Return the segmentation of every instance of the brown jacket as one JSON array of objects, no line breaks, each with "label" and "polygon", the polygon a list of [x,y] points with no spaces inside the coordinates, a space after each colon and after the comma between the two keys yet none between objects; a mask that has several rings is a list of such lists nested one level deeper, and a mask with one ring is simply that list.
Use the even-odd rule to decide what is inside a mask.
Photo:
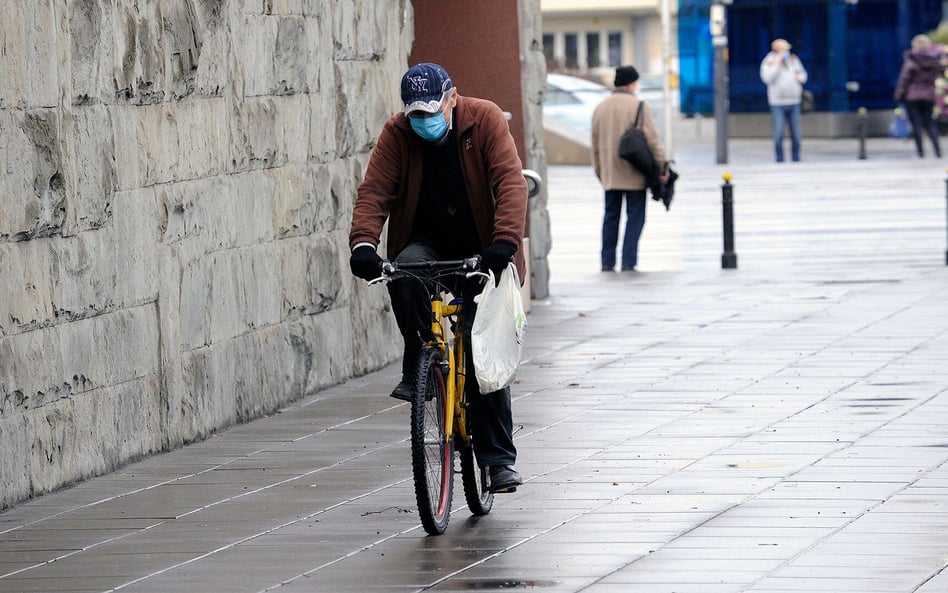
[{"label": "brown jacket", "polygon": [[[506,240],[518,246],[514,259],[522,280],[526,272],[522,241],[525,231],[527,207],[527,185],[522,173],[522,165],[504,114],[496,104],[485,100],[459,96],[454,114],[454,127],[474,219],[483,250],[495,240]],[[410,239],[422,178],[422,140],[411,129],[407,117],[399,111],[386,122],[371,157],[354,206],[349,239],[350,248],[363,241],[378,246],[383,226],[388,218],[387,257],[392,259],[405,248]]]},{"label": "brown jacket", "polygon": [[[595,108],[592,118],[592,156],[594,171],[605,190],[641,190],[647,188],[644,176],[618,155],[619,142],[622,135],[634,122],[637,109],[640,101],[634,94],[621,90],[616,90]],[[666,160],[665,151],[661,144],[651,111],[647,103],[643,103],[640,123],[653,155],[661,170]]]}]

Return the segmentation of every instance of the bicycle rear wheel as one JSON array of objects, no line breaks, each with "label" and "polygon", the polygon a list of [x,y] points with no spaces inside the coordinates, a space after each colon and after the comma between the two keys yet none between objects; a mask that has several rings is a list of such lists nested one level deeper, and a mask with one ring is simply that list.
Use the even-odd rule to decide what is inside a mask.
[{"label": "bicycle rear wheel", "polygon": [[454,446],[445,437],[447,395],[441,354],[436,348],[424,348],[420,357],[415,390],[412,402],[411,435],[413,477],[418,510],[425,531],[432,535],[441,535],[448,525],[453,492],[453,470]]},{"label": "bicycle rear wheel", "polygon": [[494,495],[485,488],[486,481],[485,476],[486,468],[478,467],[474,453],[473,445],[458,446],[461,466],[462,483],[468,508],[475,516],[482,516],[488,514],[492,507]]}]

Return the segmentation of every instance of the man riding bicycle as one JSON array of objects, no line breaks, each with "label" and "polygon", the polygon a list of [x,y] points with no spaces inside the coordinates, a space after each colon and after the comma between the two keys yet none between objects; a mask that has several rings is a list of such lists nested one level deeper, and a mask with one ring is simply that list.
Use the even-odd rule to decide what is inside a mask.
[{"label": "man riding bicycle", "polygon": [[[492,270],[496,279],[513,258],[522,279],[526,271],[522,243],[525,227],[528,191],[516,146],[501,108],[487,100],[459,96],[445,68],[430,62],[411,67],[401,79],[401,96],[405,109],[387,119],[371,157],[354,206],[349,240],[352,251],[349,263],[353,274],[368,281],[379,276],[382,259],[376,251],[384,224],[388,220],[387,257],[401,263],[462,258],[480,253],[482,270]],[[512,492],[523,482],[514,468],[517,453],[513,443],[510,387],[481,396],[470,375],[472,435],[478,464],[489,467],[491,492]],[[402,377],[390,396],[410,401],[421,345],[431,337],[428,295],[418,283],[406,278],[395,278],[388,284],[394,313],[404,341]],[[459,288],[467,309],[463,331],[469,333],[476,309],[473,298],[481,286],[466,281]]]}]

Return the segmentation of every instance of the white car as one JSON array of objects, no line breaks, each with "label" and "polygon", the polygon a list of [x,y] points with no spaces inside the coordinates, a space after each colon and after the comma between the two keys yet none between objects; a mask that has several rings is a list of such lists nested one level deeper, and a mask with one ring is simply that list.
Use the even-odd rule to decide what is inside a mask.
[{"label": "white car", "polygon": [[[613,88],[582,78],[559,74],[549,73],[546,82],[546,92],[543,104],[543,113],[545,126],[569,135],[587,138],[591,132],[591,119],[596,106],[612,92]],[[640,78],[636,93],[639,99],[647,103],[652,113],[656,125],[660,131],[663,125],[664,97],[661,75],[647,75]],[[671,92],[673,102],[676,95]]]},{"label": "white car", "polygon": [[589,134],[591,129],[591,120],[594,109],[613,90],[601,84],[581,78],[565,75],[551,73],[547,75],[546,84],[546,91],[543,103],[543,114],[545,123],[560,127],[564,124],[570,128]]}]

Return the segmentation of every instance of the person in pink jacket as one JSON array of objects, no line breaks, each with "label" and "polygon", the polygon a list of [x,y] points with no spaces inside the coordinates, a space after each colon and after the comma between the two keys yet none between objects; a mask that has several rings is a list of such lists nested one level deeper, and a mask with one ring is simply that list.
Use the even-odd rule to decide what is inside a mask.
[{"label": "person in pink jacket", "polygon": [[945,68],[941,63],[942,56],[932,50],[930,37],[924,34],[913,37],[910,49],[903,54],[903,65],[895,88],[894,98],[897,103],[903,103],[912,126],[912,130],[918,157],[924,157],[922,138],[923,131],[929,136],[936,157],[941,157],[938,128],[933,118],[935,95],[935,81],[943,75]]},{"label": "person in pink jacket", "polygon": [[[526,269],[522,242],[525,233],[528,191],[517,149],[503,111],[491,101],[459,95],[446,69],[435,63],[423,63],[410,67],[401,78],[401,96],[405,108],[387,120],[372,153],[354,205],[349,240],[351,250],[350,265],[353,274],[368,281],[379,276],[382,259],[377,252],[383,227],[388,222],[386,257],[401,262],[464,259],[480,253],[482,269],[492,271],[497,278],[512,260],[523,278]],[[514,468],[516,449],[513,442],[510,387],[483,395],[477,392],[471,399],[471,426],[477,463],[488,467],[491,492],[512,492],[523,482]],[[427,293],[412,279],[396,278],[389,283],[393,312],[404,340],[402,378],[390,396],[410,401],[421,346],[430,338],[430,312]],[[472,281],[459,287],[468,311],[462,331],[469,333],[477,309],[472,299],[482,287]],[[467,385],[478,391],[473,375],[469,375]]]}]

